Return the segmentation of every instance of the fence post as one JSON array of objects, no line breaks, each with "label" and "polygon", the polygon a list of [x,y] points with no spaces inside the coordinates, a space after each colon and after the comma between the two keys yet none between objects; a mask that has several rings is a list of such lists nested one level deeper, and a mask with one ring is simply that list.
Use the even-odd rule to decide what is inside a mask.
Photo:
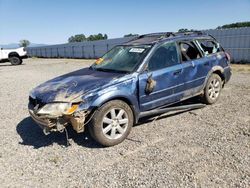
[{"label": "fence post", "polygon": [[82,58],[84,58],[84,46],[80,47],[82,48]]},{"label": "fence post", "polygon": [[106,47],[108,48],[106,49],[108,53],[109,49],[109,44],[107,43]]},{"label": "fence post", "polygon": [[94,57],[92,58],[95,58],[95,45],[93,45],[93,53]]},{"label": "fence post", "polygon": [[64,59],[66,56],[66,47],[64,47]]}]

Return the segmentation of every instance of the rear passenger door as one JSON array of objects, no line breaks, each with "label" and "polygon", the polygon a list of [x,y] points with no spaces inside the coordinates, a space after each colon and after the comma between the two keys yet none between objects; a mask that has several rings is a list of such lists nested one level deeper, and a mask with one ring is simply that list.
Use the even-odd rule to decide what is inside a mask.
[{"label": "rear passenger door", "polygon": [[198,48],[196,43],[193,41],[180,41],[178,43],[180,56],[182,65],[183,65],[183,74],[185,86],[185,92],[183,93],[183,97],[188,97],[196,94],[201,91],[203,87],[203,82],[204,84],[207,75],[211,67],[210,63],[208,58],[204,58],[203,52]]}]

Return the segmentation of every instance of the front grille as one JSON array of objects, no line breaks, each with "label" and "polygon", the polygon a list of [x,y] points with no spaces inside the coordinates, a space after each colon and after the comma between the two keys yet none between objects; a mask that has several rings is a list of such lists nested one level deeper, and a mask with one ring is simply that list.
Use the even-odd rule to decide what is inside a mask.
[{"label": "front grille", "polygon": [[33,107],[37,106],[38,103],[40,109],[42,107],[46,104],[42,102],[43,101],[39,99],[35,99],[29,96],[29,104],[33,106]]}]

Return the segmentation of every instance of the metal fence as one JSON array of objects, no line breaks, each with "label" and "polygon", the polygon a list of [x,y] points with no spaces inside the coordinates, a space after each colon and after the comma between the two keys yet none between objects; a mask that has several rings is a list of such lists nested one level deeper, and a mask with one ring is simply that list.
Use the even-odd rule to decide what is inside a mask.
[{"label": "metal fence", "polygon": [[224,29],[208,30],[203,31],[214,36],[223,47],[226,51],[230,53],[234,61],[238,62],[241,61],[245,61],[249,63],[250,63],[250,27],[245,27],[241,28]]},{"label": "metal fence", "polygon": [[[133,37],[129,37],[125,38],[122,38],[94,41],[71,43],[57,45],[53,45],[38,47],[31,47],[27,48],[28,56],[33,57],[58,58],[85,58],[89,59],[101,57],[102,55],[115,46],[126,42],[133,39]],[[203,31],[210,34],[216,38],[224,48],[228,52],[230,53],[232,57],[235,62],[243,61],[250,62],[250,27],[246,27],[242,28],[222,29],[206,30]]]},{"label": "metal fence", "polygon": [[102,55],[111,49],[115,46],[129,41],[133,39],[135,37],[128,37],[124,38],[120,38],[104,40],[94,41],[79,42],[56,45],[52,45],[39,47],[28,47],[27,50],[28,56],[32,57],[36,57],[57,58],[80,58],[89,59],[101,57]]}]

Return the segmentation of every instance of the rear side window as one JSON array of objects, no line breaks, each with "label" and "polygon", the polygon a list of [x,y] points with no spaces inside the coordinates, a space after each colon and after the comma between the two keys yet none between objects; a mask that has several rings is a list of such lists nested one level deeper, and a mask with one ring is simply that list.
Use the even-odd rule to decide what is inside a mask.
[{"label": "rear side window", "polygon": [[169,43],[169,42],[161,45],[157,48],[152,56],[149,61],[148,65],[148,69],[149,71],[153,71],[169,67],[174,65],[179,64],[178,54],[177,50],[176,45],[175,43]]},{"label": "rear side window", "polygon": [[222,51],[221,47],[220,47],[219,43],[214,42],[216,41],[208,40],[198,40],[198,42],[200,46],[206,55],[216,53]]},{"label": "rear side window", "polygon": [[183,41],[185,42],[179,42],[179,46],[182,59],[183,62],[197,59],[201,58],[202,56],[200,52],[196,46],[193,42]]}]

